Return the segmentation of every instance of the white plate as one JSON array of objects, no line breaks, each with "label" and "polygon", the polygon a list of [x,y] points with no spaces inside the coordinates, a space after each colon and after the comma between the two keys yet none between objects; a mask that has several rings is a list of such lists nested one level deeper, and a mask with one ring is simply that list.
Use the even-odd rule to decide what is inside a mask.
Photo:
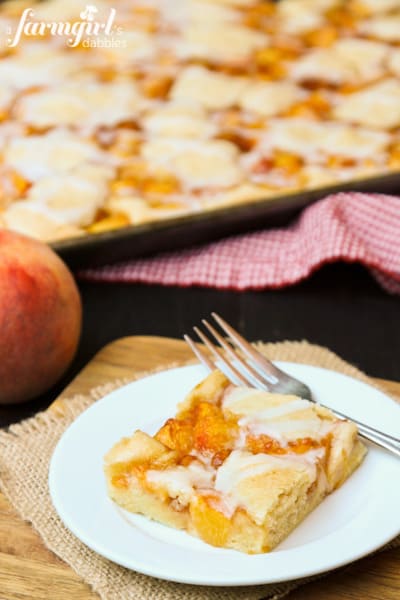
[{"label": "white plate", "polygon": [[[138,427],[152,435],[166,419],[174,414],[176,405],[206,374],[200,364],[161,372],[125,386],[97,402],[76,419],[60,439],[51,461],[49,476],[50,493],[56,510],[65,524],[82,542],[101,555],[121,565],[158,578],[194,584],[221,585],[244,585],[284,581],[323,572],[341,566],[365,555],[378,548],[400,533],[400,460],[371,445],[364,463],[343,486],[332,494],[272,553],[260,555],[247,555],[231,550],[214,548],[187,534],[118,509],[107,496],[102,468],[103,456],[110,447],[123,436],[129,436]],[[400,432],[400,409],[390,398],[361,382],[343,375],[320,368],[290,363],[276,363],[281,367],[310,386],[318,400],[394,435]]]}]

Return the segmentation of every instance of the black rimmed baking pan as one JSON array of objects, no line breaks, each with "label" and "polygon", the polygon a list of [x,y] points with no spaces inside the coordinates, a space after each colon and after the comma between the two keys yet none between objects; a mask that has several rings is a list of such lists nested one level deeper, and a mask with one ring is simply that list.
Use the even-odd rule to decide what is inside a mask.
[{"label": "black rimmed baking pan", "polygon": [[72,269],[100,266],[134,258],[147,256],[163,251],[168,251],[191,247],[198,244],[216,240],[231,235],[264,228],[288,224],[304,207],[330,194],[342,191],[352,191],[393,194],[400,193],[400,172],[396,172],[377,176],[344,182],[316,189],[293,192],[247,202],[160,221],[156,221],[136,226],[130,226],[104,233],[93,234],[50,244]]}]

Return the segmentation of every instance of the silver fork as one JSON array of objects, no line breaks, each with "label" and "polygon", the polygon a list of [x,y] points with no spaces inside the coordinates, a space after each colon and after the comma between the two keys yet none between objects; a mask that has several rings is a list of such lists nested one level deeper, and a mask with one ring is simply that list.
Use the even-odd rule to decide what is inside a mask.
[{"label": "silver fork", "polygon": [[[203,319],[202,322],[219,346],[215,345],[197,326],[193,328],[199,338],[212,353],[213,359],[208,356],[188,335],[184,335],[185,340],[199,360],[210,371],[214,370],[221,363],[225,368],[225,373],[234,385],[240,385],[249,386],[275,393],[292,394],[311,401],[316,402],[313,398],[310,388],[302,382],[292,377],[277,367],[258,351],[220,316],[213,311],[212,316],[228,338],[224,338],[208,321]],[[392,436],[351,418],[340,412],[327,407],[338,418],[352,420],[357,426],[360,435],[400,457],[400,440]],[[237,350],[238,348],[246,358],[244,358]]]}]

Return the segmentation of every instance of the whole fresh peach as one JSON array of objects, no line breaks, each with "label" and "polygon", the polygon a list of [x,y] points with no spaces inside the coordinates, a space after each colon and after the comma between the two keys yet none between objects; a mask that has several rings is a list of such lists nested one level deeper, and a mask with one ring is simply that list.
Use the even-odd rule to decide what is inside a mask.
[{"label": "whole fresh peach", "polygon": [[61,376],[70,364],[76,351],[80,337],[82,312],[80,296],[72,275],[61,259],[45,244],[17,233],[0,229],[0,404],[19,403],[31,399],[49,389]]}]

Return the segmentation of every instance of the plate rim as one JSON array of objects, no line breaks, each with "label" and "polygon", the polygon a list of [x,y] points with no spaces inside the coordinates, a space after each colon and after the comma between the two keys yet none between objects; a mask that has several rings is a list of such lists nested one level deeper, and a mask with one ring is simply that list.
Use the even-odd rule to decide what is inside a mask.
[{"label": "plate rim", "polygon": [[[116,394],[123,394],[128,389],[145,380],[157,378],[171,372],[196,371],[200,368],[200,363],[195,363],[161,370],[134,381],[128,383],[114,390],[85,409],[68,427],[59,438],[50,460],[48,475],[49,492],[55,511],[69,531],[90,549],[109,560],[128,569],[150,576],[173,582],[195,585],[206,585],[216,587],[224,586],[237,587],[252,585],[260,585],[291,581],[295,579],[325,573],[355,561],[377,550],[400,534],[400,522],[396,530],[374,537],[372,542],[349,557],[343,555],[342,560],[337,560],[329,566],[320,565],[319,569],[311,566],[306,570],[303,565],[300,571],[295,573],[289,573],[285,576],[269,574],[266,579],[265,574],[257,579],[252,576],[248,579],[242,577],[238,579],[212,579],[206,580],[202,577],[196,576],[185,576],[184,572],[178,575],[149,567],[138,559],[126,561],[118,555],[116,550],[111,551],[85,533],[69,519],[59,498],[57,489],[54,485],[54,475],[59,453],[62,452],[63,446],[68,440],[72,427],[85,415],[97,410],[99,405],[109,403]],[[309,368],[329,373],[362,385],[385,398],[389,402],[395,403],[394,399],[378,387],[344,373],[323,367],[290,361],[272,361],[277,364]],[[292,553],[305,547],[317,545],[323,540],[337,533],[329,533],[318,539],[288,550],[282,551]],[[273,553],[253,555],[253,557],[261,557],[267,560]],[[222,549],[216,549],[225,552],[236,552],[230,550]],[[112,507],[113,503],[107,496],[107,501]],[[370,446],[369,453],[375,449]],[[114,506],[114,510],[121,510]]]}]

